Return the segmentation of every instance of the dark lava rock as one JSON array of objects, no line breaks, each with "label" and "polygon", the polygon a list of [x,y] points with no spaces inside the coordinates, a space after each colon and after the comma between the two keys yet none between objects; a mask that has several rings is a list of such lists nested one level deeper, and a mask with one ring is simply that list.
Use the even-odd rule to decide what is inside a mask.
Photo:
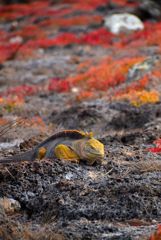
[{"label": "dark lava rock", "polygon": [[139,16],[142,20],[151,19],[155,19],[160,20],[161,18],[161,1],[159,0],[142,0],[140,5],[139,7],[140,13],[139,11]]},{"label": "dark lava rock", "polygon": [[112,105],[111,103],[111,108],[118,111],[120,113],[119,114],[115,116],[112,120],[110,124],[111,127],[115,129],[131,129],[144,127],[145,124],[152,121],[157,118],[160,118],[161,116],[161,103],[159,103],[154,105],[150,104],[146,104],[138,108],[126,103],[113,103]]}]

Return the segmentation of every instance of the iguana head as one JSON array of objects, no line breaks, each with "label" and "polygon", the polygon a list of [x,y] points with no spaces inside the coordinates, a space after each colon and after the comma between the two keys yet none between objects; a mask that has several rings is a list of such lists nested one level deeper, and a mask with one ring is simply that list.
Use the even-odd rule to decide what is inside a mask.
[{"label": "iguana head", "polygon": [[99,141],[94,138],[90,138],[92,139],[89,139],[86,143],[84,147],[84,150],[86,157],[87,160],[94,160],[98,162],[98,161],[102,161],[104,158],[104,145]]},{"label": "iguana head", "polygon": [[99,141],[94,138],[90,138],[88,139],[80,140],[76,141],[74,145],[74,149],[78,155],[79,155],[80,159],[87,160],[87,162],[91,165],[95,162],[102,162],[104,158],[104,145]]}]

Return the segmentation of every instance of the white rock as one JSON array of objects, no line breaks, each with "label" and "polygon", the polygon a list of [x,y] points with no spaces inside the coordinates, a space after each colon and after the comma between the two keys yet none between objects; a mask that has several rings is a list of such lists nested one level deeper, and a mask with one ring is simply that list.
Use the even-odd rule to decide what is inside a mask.
[{"label": "white rock", "polygon": [[79,92],[79,88],[75,87],[74,87],[70,90],[74,93],[78,93]]},{"label": "white rock", "polygon": [[68,181],[69,180],[73,179],[73,173],[70,172],[66,174],[65,177]]},{"label": "white rock", "polygon": [[144,25],[140,19],[134,15],[128,13],[124,13],[122,14],[114,14],[105,18],[104,21],[104,26],[108,28],[112,33],[117,34],[118,34],[123,31],[131,31],[140,30],[144,29]]},{"label": "white rock", "polygon": [[21,36],[18,36],[11,38],[9,42],[12,43],[22,43],[23,42],[23,38]]},{"label": "white rock", "polygon": [[13,142],[4,142],[0,143],[0,150],[3,150],[11,148],[17,146],[19,147],[22,142],[24,142],[24,140],[22,139],[17,139],[15,140],[11,141]]}]

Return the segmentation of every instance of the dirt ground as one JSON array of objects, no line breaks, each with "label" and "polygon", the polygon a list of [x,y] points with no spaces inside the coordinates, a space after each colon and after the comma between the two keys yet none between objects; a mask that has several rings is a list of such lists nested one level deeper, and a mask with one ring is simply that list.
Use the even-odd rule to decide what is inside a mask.
[{"label": "dirt ground", "polygon": [[[77,102],[73,92],[38,92],[31,96],[25,96],[25,101],[21,107],[15,107],[11,109],[1,107],[0,117],[10,122],[23,118],[23,124],[19,123],[3,132],[5,124],[1,126],[0,153],[1,158],[31,149],[42,140],[61,129],[80,129],[86,131],[93,131],[95,135],[105,146],[106,157],[102,165],[96,164],[90,167],[84,162],[78,164],[65,161],[44,159],[40,161],[9,164],[0,166],[0,197],[8,197],[17,200],[21,206],[20,211],[12,214],[7,214],[0,207],[0,240],[16,240],[20,239],[29,240],[42,239],[65,240],[69,239],[78,240],[148,240],[150,235],[161,221],[161,171],[143,171],[137,168],[131,168],[130,164],[142,161],[150,161],[161,160],[161,155],[152,153],[147,149],[154,146],[153,142],[161,137],[161,102],[147,103],[137,107],[133,106],[129,101],[121,100],[112,100],[111,95],[116,91],[125,86],[143,73],[137,70],[132,77],[128,76],[126,82],[103,94],[98,97]],[[90,59],[100,59],[114,54],[118,58],[128,53],[121,51],[116,53],[116,49],[103,48],[99,46],[71,46],[55,47],[39,51],[37,55],[29,59],[9,59],[0,66],[0,93],[7,91],[9,88],[27,83],[32,84],[43,84],[50,78],[63,78],[76,73],[78,64]],[[151,68],[156,60],[160,67],[160,57],[156,47],[149,46],[141,50],[143,55],[147,57]],[[148,89],[156,89],[160,92],[161,82],[157,81],[150,84]],[[4,147],[4,143],[12,143],[15,139],[18,143],[10,147]],[[39,117],[36,123],[31,121],[35,116]],[[78,27],[77,31],[84,31]],[[103,9],[99,9],[103,15]],[[125,166],[125,162],[130,163]]]},{"label": "dirt ground", "polygon": [[[125,104],[108,104],[101,102],[101,110],[99,100],[94,103],[79,104],[79,106],[64,110],[60,113],[56,115],[51,114],[50,118],[55,122],[55,118],[61,119],[60,124],[66,128],[71,127],[69,119],[74,118],[75,128],[82,129],[90,129],[93,121],[97,128],[99,125],[99,139],[105,144],[106,152],[106,159],[104,165],[88,166],[82,163],[81,165],[68,163],[57,160],[52,161],[44,160],[40,162],[16,164],[11,166],[1,167],[0,180],[1,192],[1,196],[11,197],[19,201],[22,207],[21,211],[15,216],[11,216],[13,223],[16,219],[20,225],[33,227],[35,232],[45,228],[46,234],[51,231],[61,235],[56,238],[52,236],[52,239],[141,239],[141,236],[147,236],[160,220],[161,205],[160,194],[160,190],[161,172],[148,172],[142,173],[138,170],[129,172],[129,168],[122,165],[122,161],[127,161],[131,162],[154,158],[154,156],[146,151],[145,147],[149,146],[154,139],[161,134],[161,121],[159,117],[160,105],[142,107],[137,110]],[[140,118],[136,125],[136,116]]]}]

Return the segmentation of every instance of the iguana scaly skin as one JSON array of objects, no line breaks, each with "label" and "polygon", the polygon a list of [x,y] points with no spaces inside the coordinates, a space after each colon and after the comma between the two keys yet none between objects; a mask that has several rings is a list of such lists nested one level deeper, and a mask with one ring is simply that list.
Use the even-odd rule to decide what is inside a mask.
[{"label": "iguana scaly skin", "polygon": [[101,162],[104,158],[104,145],[99,141],[94,138],[92,133],[87,133],[82,131],[74,130],[64,130],[53,135],[42,142],[32,150],[21,154],[0,160],[0,163],[3,164],[24,161],[32,161],[38,159],[46,158],[50,159],[57,158],[63,160],[67,160],[71,161],[78,162],[81,160],[86,160],[89,165],[91,165],[95,162]]}]

